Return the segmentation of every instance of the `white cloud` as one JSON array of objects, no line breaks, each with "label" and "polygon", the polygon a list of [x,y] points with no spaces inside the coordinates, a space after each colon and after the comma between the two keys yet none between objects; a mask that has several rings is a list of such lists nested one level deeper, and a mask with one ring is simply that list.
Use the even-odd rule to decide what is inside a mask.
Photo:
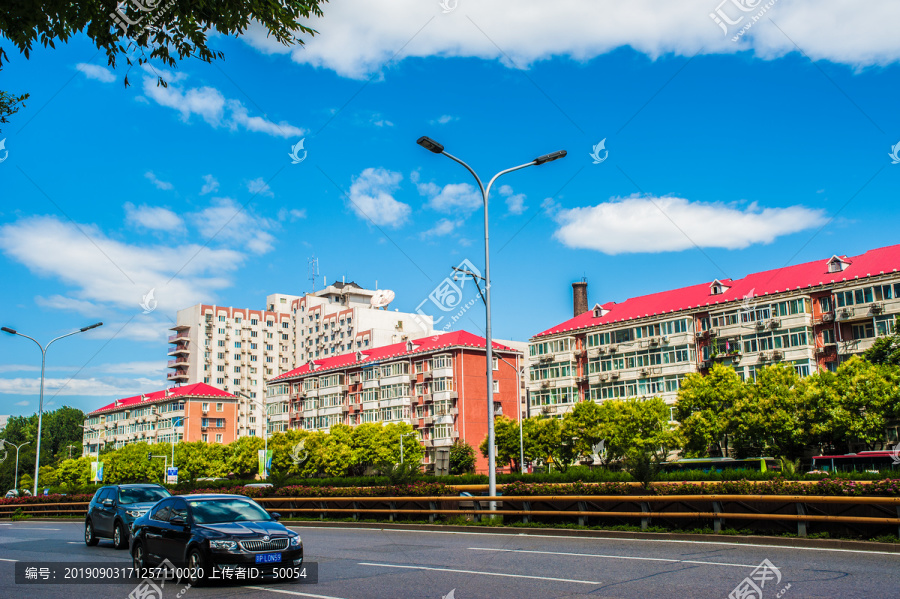
[{"label": "white cloud", "polygon": [[298,220],[307,218],[307,214],[305,209],[293,209],[281,208],[278,213],[278,221],[282,222],[285,221],[294,222]]},{"label": "white cloud", "polygon": [[114,374],[143,375],[148,378],[155,375],[165,375],[167,371],[167,362],[164,359],[155,361],[138,361],[101,364],[94,369],[101,372]]},{"label": "white cloud", "polygon": [[151,171],[145,172],[145,177],[153,183],[158,189],[165,190],[171,190],[175,187],[172,183],[161,180]]},{"label": "white cloud", "polygon": [[[294,61],[331,69],[346,77],[362,78],[379,69],[402,48],[400,58],[428,56],[469,57],[506,61],[508,55],[520,68],[557,55],[584,62],[617,48],[629,46],[655,59],[661,55],[728,54],[749,50],[767,60],[801,49],[814,60],[826,60],[858,66],[890,64],[900,59],[900,40],[893,25],[900,20],[900,3],[890,0],[871,0],[862,7],[855,0],[821,0],[817,2],[776,2],[737,43],[731,40],[738,28],[750,21],[758,11],[740,12],[736,1],[719,4],[718,0],[683,0],[677,3],[654,0],[608,1],[558,0],[550,6],[543,0],[520,0],[513,11],[504,0],[463,1],[453,13],[442,14],[438,1],[402,0],[386,3],[363,0],[347,0],[323,5],[324,20],[312,19],[309,25],[321,32],[313,37],[305,36],[305,47],[284,48],[255,22],[241,39],[265,53],[289,53]],[[719,6],[732,21],[743,15],[743,21],[725,32],[709,17]],[[742,5],[764,7],[763,0],[743,0]]]},{"label": "white cloud", "polygon": [[248,182],[248,191],[252,194],[257,195],[263,195],[271,197],[275,195],[271,190],[261,176]]},{"label": "white cloud", "polygon": [[525,194],[515,194],[512,187],[508,185],[502,185],[498,191],[500,195],[506,197],[505,201],[509,212],[514,215],[521,215],[527,208],[524,203],[526,198]]},{"label": "white cloud", "polygon": [[421,233],[419,238],[426,239],[432,237],[445,236],[450,234],[464,223],[460,220],[440,219],[435,225],[435,226],[428,230]]},{"label": "white cloud", "polygon": [[[56,378],[45,378],[45,396],[92,396],[125,397],[138,394],[152,388],[160,385],[160,381],[142,378],[132,379],[102,379],[92,378],[78,379]],[[0,378],[0,394],[29,395],[38,393],[40,388],[40,379],[12,378],[13,379]],[[14,404],[20,406],[28,406],[28,401],[22,401]]]},{"label": "white cloud", "polygon": [[684,250],[694,246],[733,249],[744,248],[757,243],[770,243],[780,236],[816,227],[825,222],[824,212],[800,206],[760,209],[755,203],[743,209],[720,203],[691,202],[677,197],[652,197],[635,195],[625,198],[615,198],[595,206],[559,210],[555,217],[559,227],[554,236],[568,247],[595,250],[612,255],[623,253],[649,253]]},{"label": "white cloud", "polygon": [[115,81],[115,76],[112,71],[104,67],[87,63],[78,63],[75,68],[82,72],[88,79],[92,79],[107,83]]},{"label": "white cloud", "polygon": [[[245,260],[244,254],[230,249],[203,248],[200,244],[186,244],[175,246],[129,243],[110,238],[95,225],[64,222],[53,216],[34,216],[0,226],[0,248],[7,257],[24,265],[37,275],[55,277],[73,289],[64,296],[54,296],[46,300],[48,306],[87,309],[93,304],[102,307],[116,307],[141,316],[134,321],[146,322],[146,317],[139,314],[143,295],[153,288],[158,302],[157,314],[172,313],[176,310],[204,301],[214,301],[216,292],[233,284],[228,276]],[[160,321],[157,325],[157,336],[162,335],[169,324]],[[96,331],[109,330],[114,325],[108,324]],[[65,298],[73,300],[65,307]],[[178,276],[172,277],[183,266]]]},{"label": "white cloud", "polygon": [[217,179],[211,174],[203,175],[204,183],[199,195],[203,195],[217,191],[219,188],[219,183]]},{"label": "white cloud", "polygon": [[25,406],[29,405],[29,402],[25,400],[24,400],[17,402],[13,405],[20,406]]},{"label": "white cloud", "polygon": [[397,189],[403,177],[401,173],[387,170],[383,168],[365,168],[352,182],[349,195],[351,202],[350,206],[358,216],[375,224],[397,228],[402,225],[407,219],[411,211],[409,205],[396,200],[392,194]]},{"label": "white cloud", "polygon": [[225,243],[233,245],[243,244],[249,250],[257,254],[262,254],[272,250],[275,238],[270,232],[278,224],[266,218],[255,215],[249,206],[242,206],[230,198],[213,198],[212,205],[196,213],[187,216],[194,225],[207,238],[214,238],[219,243]]},{"label": "white cloud", "polygon": [[[258,116],[250,116],[246,107],[238,100],[228,99],[217,89],[207,86],[191,88],[175,84],[187,77],[183,73],[176,76],[167,72],[144,65],[148,74],[143,77],[143,91],[146,97],[163,106],[178,110],[186,123],[192,115],[197,115],[214,128],[226,126],[233,130],[240,128],[254,132],[259,132],[274,136],[286,138],[302,136],[307,132],[284,121],[277,123]],[[169,86],[163,87],[157,84],[157,73],[167,80]]]},{"label": "white cloud", "polygon": [[291,125],[285,121],[281,121],[277,123],[258,116],[249,116],[246,108],[238,100],[228,100],[228,108],[232,111],[231,122],[232,129],[242,126],[249,131],[259,132],[284,138],[301,137],[307,133],[304,129]]},{"label": "white cloud", "polygon": [[483,207],[483,200],[480,191],[472,185],[467,183],[451,184],[446,185],[442,188],[436,184],[430,183],[417,183],[417,188],[420,194],[429,198],[428,206],[437,211],[447,213],[460,213],[465,216]]},{"label": "white cloud", "polygon": [[459,120],[459,117],[450,115],[443,115],[428,122],[433,125],[441,125],[449,123],[454,121]]},{"label": "white cloud", "polygon": [[147,229],[171,232],[178,232],[182,231],[184,227],[184,223],[181,217],[174,212],[166,208],[145,205],[135,206],[128,201],[124,206],[126,213],[126,222],[131,225]]},{"label": "white cloud", "polygon": [[82,300],[57,294],[48,297],[36,296],[35,303],[39,306],[50,309],[59,310],[72,311],[87,316],[101,316],[106,312],[106,308],[91,301]]}]

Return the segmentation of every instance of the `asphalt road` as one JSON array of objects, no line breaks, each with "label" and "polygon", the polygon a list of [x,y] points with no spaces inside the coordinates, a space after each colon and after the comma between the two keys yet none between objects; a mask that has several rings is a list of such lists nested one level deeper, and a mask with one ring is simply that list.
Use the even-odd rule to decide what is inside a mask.
[{"label": "asphalt road", "polygon": [[[211,587],[188,588],[171,580],[160,590],[165,599],[198,599],[204,597],[263,597],[273,599],[296,597],[360,599],[422,598],[427,599],[499,599],[587,597],[602,598],[653,599],[658,598],[725,599],[746,577],[762,585],[762,599],[781,598],[875,599],[900,597],[900,554],[737,545],[728,543],[582,538],[495,534],[297,527],[304,541],[306,560],[319,563],[319,584],[311,585],[260,582],[218,583]],[[14,562],[56,562],[62,569],[67,563],[84,562],[129,564],[128,552],[115,550],[107,540],[95,548],[83,545],[81,522],[23,522],[0,524],[0,597],[39,599],[107,599],[158,599],[158,594],[140,597],[132,592],[140,581],[134,579],[114,584],[15,584]],[[766,559],[778,570],[752,572]]]}]

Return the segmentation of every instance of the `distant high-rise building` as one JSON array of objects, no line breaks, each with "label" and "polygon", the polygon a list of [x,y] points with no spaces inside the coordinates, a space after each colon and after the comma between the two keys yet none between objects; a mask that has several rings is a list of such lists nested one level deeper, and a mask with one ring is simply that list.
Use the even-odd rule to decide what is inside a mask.
[{"label": "distant high-rise building", "polygon": [[265,310],[200,304],[178,311],[174,335],[170,336],[168,380],[180,384],[205,383],[239,396],[238,436],[262,436],[264,423],[263,408],[266,381],[289,371],[308,361],[433,335],[432,317],[372,307],[371,299],[379,292],[363,288],[352,282],[339,282],[303,296],[276,294],[267,296]]}]

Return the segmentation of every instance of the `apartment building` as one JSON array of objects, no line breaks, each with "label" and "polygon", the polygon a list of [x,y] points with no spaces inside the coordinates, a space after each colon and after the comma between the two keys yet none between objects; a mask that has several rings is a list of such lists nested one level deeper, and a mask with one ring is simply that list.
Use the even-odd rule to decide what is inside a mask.
[{"label": "apartment building", "polygon": [[878,336],[889,334],[900,316],[900,245],[871,250],[856,257],[840,256],[748,275],[740,279],[718,279],[697,285],[628,299],[620,304],[609,302],[588,309],[587,285],[583,282],[573,284],[575,317],[532,337],[529,348],[530,413],[560,414],[569,411],[576,401],[658,396],[673,404],[684,377],[690,373],[705,373],[717,362],[732,367],[744,380],[755,378],[756,369],[775,363],[791,364],[802,377],[824,369],[833,370],[843,361],[870,348]]},{"label": "apartment building", "polygon": [[206,383],[239,396],[238,431],[239,436],[263,434],[263,403],[266,381],[289,371],[306,361],[398,342],[432,333],[432,321],[430,317],[372,307],[371,300],[377,291],[365,289],[354,283],[337,282],[313,293],[300,296],[277,294],[267,296],[265,310],[199,304],[179,311],[176,325],[172,330],[168,380],[179,384]]},{"label": "apartment building", "polygon": [[[487,385],[485,355],[485,339],[464,331],[457,331],[375,348],[365,348],[331,357],[310,360],[300,367],[268,381],[267,392],[270,432],[294,429],[327,431],[336,424],[357,425],[369,422],[404,422],[412,425],[425,449],[426,469],[436,462],[438,451],[448,448],[460,437],[476,448],[478,472],[487,470],[487,461],[477,452],[477,448],[487,433]],[[492,413],[518,418],[519,406],[519,370],[523,357],[522,353],[494,341]]]},{"label": "apartment building", "polygon": [[116,400],[112,403],[87,414],[84,423],[83,456],[97,456],[102,448],[110,446],[116,450],[133,442],[164,443],[202,441],[220,443],[229,443],[237,438],[238,397],[203,383],[197,383]]}]

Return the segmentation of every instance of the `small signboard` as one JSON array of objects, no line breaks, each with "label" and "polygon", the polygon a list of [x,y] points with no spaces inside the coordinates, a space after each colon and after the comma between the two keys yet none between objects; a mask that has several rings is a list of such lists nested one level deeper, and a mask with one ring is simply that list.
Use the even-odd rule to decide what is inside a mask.
[{"label": "small signboard", "polygon": [[91,462],[91,482],[103,482],[103,462]]},{"label": "small signboard", "polygon": [[178,480],[178,467],[168,467],[166,473],[166,480],[167,484],[177,484]]}]

